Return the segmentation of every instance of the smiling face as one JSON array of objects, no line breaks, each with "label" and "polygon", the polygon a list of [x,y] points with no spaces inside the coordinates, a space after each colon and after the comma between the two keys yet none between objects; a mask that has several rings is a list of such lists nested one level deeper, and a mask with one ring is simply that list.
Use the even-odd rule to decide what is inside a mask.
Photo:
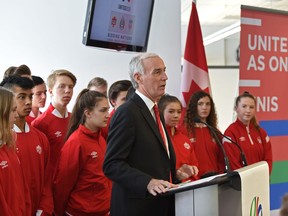
[{"label": "smiling face", "polygon": [[165,109],[163,114],[165,119],[165,123],[169,126],[171,127],[175,127],[178,123],[180,119],[182,110],[181,105],[177,102],[172,102],[168,104],[167,105]]},{"label": "smiling face", "polygon": [[235,110],[236,110],[238,119],[244,124],[248,126],[251,120],[255,115],[256,110],[255,106],[256,108],[255,100],[251,99],[253,98],[246,97],[242,97],[239,101]]},{"label": "smiling face", "polygon": [[53,104],[56,108],[60,107],[62,108],[67,106],[71,99],[73,95],[73,91],[74,85],[73,81],[70,77],[62,75],[56,77],[55,83],[52,89],[49,89],[49,91],[52,97]]},{"label": "smiling face", "polygon": [[135,80],[138,84],[139,85],[138,90],[147,97],[156,102],[161,96],[165,93],[166,81],[168,78],[166,72],[166,67],[163,61],[160,57],[151,57],[143,60],[142,59],[143,63],[144,75],[139,72],[134,74],[134,78]]}]

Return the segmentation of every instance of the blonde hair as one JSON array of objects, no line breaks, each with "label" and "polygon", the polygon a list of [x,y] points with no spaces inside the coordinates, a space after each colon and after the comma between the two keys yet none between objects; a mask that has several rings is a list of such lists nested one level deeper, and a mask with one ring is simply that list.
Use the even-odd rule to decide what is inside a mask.
[{"label": "blonde hair", "polygon": [[1,147],[6,144],[7,146],[11,147],[15,147],[15,141],[11,127],[10,122],[10,113],[12,112],[13,106],[13,102],[14,96],[13,92],[4,88],[0,87],[0,96],[1,94],[0,101],[0,147]]},{"label": "blonde hair", "polygon": [[52,71],[52,73],[48,76],[47,80],[47,84],[50,89],[52,89],[54,87],[56,80],[57,77],[60,76],[66,76],[70,78],[71,78],[75,87],[77,80],[75,76],[69,71],[64,69],[61,69],[57,70]]}]

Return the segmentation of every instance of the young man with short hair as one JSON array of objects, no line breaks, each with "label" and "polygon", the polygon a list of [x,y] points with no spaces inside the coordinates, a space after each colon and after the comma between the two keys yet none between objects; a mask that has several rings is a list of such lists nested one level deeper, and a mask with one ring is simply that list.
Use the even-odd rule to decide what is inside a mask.
[{"label": "young man with short hair", "polygon": [[100,77],[94,77],[94,78],[90,80],[87,86],[87,87],[89,90],[93,90],[99,92],[103,94],[107,97],[107,92],[108,84],[106,80]]},{"label": "young man with short hair", "polygon": [[34,126],[44,133],[48,138],[50,146],[50,159],[51,163],[50,172],[54,173],[60,153],[61,149],[64,144],[70,117],[70,113],[68,112],[67,107],[73,95],[73,90],[77,80],[75,76],[69,71],[63,69],[59,70],[55,70],[48,76],[47,81],[48,90],[51,96],[51,103],[47,110],[32,122],[33,127]]},{"label": "young man with short hair", "polygon": [[41,77],[37,76],[32,76],[32,80],[33,80],[35,86],[34,86],[33,90],[32,109],[30,113],[26,118],[27,123],[29,124],[38,117],[41,113],[40,108],[41,108],[45,107],[47,90],[46,85],[44,81]]},{"label": "young man with short hair", "polygon": [[102,128],[102,135],[107,141],[108,134],[108,130],[110,122],[111,119],[114,114],[116,109],[121,105],[126,102],[126,97],[128,90],[132,85],[131,81],[129,80],[121,80],[114,82],[110,87],[108,92],[109,100],[110,104],[113,106],[113,110],[110,113],[109,119],[106,127]]}]

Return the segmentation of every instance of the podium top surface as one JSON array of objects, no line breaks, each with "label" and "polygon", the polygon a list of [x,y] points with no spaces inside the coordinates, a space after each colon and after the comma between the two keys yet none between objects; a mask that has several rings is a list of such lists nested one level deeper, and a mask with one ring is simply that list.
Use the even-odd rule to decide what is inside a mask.
[{"label": "podium top surface", "polygon": [[180,183],[177,188],[173,188],[169,189],[166,193],[160,195],[169,195],[195,189],[206,187],[212,185],[217,185],[223,184],[229,182],[229,184],[234,187],[233,188],[237,190],[241,190],[241,183],[240,176],[249,175],[253,175],[256,171],[261,169],[265,169],[267,175],[269,180],[269,171],[267,162],[263,161],[261,161],[241,168],[230,172],[228,173],[220,174],[209,177],[194,181],[185,183]]},{"label": "podium top surface", "polygon": [[164,195],[169,195],[186,191],[200,188],[212,185],[221,184],[225,183],[231,180],[231,178],[235,176],[239,176],[238,172],[232,172],[228,174],[227,173],[223,174],[220,174],[205,178],[190,182],[186,182],[178,184],[178,187],[169,189]]}]

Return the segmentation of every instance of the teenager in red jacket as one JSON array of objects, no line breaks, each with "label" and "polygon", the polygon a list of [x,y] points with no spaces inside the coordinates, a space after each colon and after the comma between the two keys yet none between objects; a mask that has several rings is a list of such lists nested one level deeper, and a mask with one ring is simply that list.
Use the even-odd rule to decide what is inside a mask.
[{"label": "teenager in red jacket", "polygon": [[16,146],[15,140],[16,136],[12,129],[18,115],[16,109],[16,100],[12,92],[1,87],[0,88],[0,155],[0,216],[30,216],[31,214],[30,198],[27,186],[24,181],[24,178],[20,163],[15,150]]},{"label": "teenager in red jacket", "polygon": [[49,145],[47,137],[41,132],[26,122],[26,118],[31,111],[32,105],[32,99],[33,93],[32,91],[34,84],[32,80],[26,77],[10,76],[3,80],[4,87],[12,90],[16,96],[17,112],[18,116],[16,119],[14,126],[14,130],[17,134],[16,150],[19,158],[26,182],[28,184],[31,201],[32,215],[42,215],[52,215],[53,210],[52,183],[52,179],[48,169],[49,161]]},{"label": "teenager in red jacket", "polygon": [[26,122],[31,125],[32,124],[30,123],[43,113],[40,110],[40,108],[44,108],[45,107],[46,99],[46,95],[47,91],[45,82],[44,81],[41,77],[36,76],[32,76],[32,79],[35,85],[33,89],[33,90],[32,109],[30,113],[26,118]]},{"label": "teenager in red jacket", "polygon": [[[269,166],[270,175],[272,170],[272,152],[270,139],[264,129],[259,126],[257,122],[255,117],[256,111],[256,100],[254,96],[247,92],[245,92],[236,98],[235,105],[235,110],[237,113],[237,120],[228,127],[225,132],[225,135],[229,137],[234,141],[238,143],[242,148],[247,160],[248,165],[251,164],[262,161],[266,161]],[[231,141],[224,139],[223,145],[226,150],[227,155],[230,161],[231,169],[234,170],[242,167],[242,163],[240,154],[239,150],[235,145],[230,143]]]},{"label": "teenager in red jacket", "polygon": [[106,143],[104,139],[101,135],[101,129],[107,125],[109,114],[109,106],[107,98],[101,93],[84,89],[79,94],[72,112],[67,135],[68,139],[62,148],[58,166],[56,172],[53,189],[54,193],[55,213],[56,216],[70,215],[85,216],[95,215],[96,216],[108,216],[110,209],[110,199],[112,186],[110,181],[103,173],[102,169],[106,147]]},{"label": "teenager in red jacket", "polygon": [[110,113],[109,119],[107,125],[107,126],[102,129],[102,134],[105,139],[106,140],[107,140],[110,121],[116,110],[116,109],[124,103],[126,102],[126,97],[128,90],[132,85],[131,81],[127,80],[121,80],[114,82],[110,87],[108,92],[108,96],[110,104],[112,105],[113,109]]},{"label": "teenager in red jacket", "polygon": [[182,175],[186,175],[184,179],[185,180],[189,179],[194,180],[200,179],[198,177],[198,161],[195,154],[193,145],[192,144],[187,136],[177,129],[176,125],[178,125],[180,120],[182,109],[182,105],[178,98],[173,96],[167,95],[163,95],[160,99],[158,103],[160,113],[164,116],[166,126],[168,133],[171,138],[176,156],[176,165],[177,175],[181,174],[181,170],[186,168],[186,167],[190,166],[192,171],[192,175],[187,177],[187,173],[182,173]]},{"label": "teenager in red jacket", "polygon": [[68,126],[70,115],[67,109],[67,106],[72,98],[73,94],[73,90],[77,80],[75,76],[69,71],[62,69],[53,71],[48,77],[47,82],[48,90],[51,97],[51,103],[47,110],[34,120],[31,124],[42,132],[47,136],[49,142],[50,148],[50,172],[54,174],[59,157],[61,149],[64,144]]},{"label": "teenager in red jacket", "polygon": [[[183,132],[188,136],[194,147],[195,153],[199,163],[198,167],[199,171],[198,175],[199,177],[208,175],[212,175],[218,173],[222,173],[224,170],[224,165],[223,167],[219,165],[220,157],[223,157],[219,144],[210,130],[205,124],[195,122],[195,118],[198,118],[202,121],[208,124],[217,129],[217,117],[215,109],[215,105],[212,98],[209,94],[204,91],[196,91],[191,97],[188,104],[185,115],[184,119],[184,123]],[[221,137],[220,140],[221,143]]]}]

